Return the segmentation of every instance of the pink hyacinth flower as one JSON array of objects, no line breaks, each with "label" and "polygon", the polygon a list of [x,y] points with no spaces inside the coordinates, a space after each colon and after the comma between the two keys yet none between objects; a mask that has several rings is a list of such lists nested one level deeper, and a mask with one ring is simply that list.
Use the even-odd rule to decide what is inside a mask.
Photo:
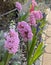
[{"label": "pink hyacinth flower", "polygon": [[43,15],[41,11],[32,11],[32,13],[34,16],[36,20],[41,20],[43,17]]},{"label": "pink hyacinth flower", "polygon": [[19,11],[22,10],[22,6],[21,3],[17,2],[16,1],[15,6]]},{"label": "pink hyacinth flower", "polygon": [[29,20],[30,27],[31,26],[35,26],[36,27],[37,26],[35,17],[34,17],[33,13],[30,13]]},{"label": "pink hyacinth flower", "polygon": [[18,33],[16,32],[14,31],[16,30],[10,29],[9,33],[6,33],[5,36],[5,40],[6,38],[5,42],[4,47],[9,53],[14,54],[18,51],[19,43]]},{"label": "pink hyacinth flower", "polygon": [[29,23],[31,26],[35,26],[36,27],[37,26],[37,22],[35,21],[40,20],[43,18],[43,15],[41,11],[32,11],[30,14],[29,19]]},{"label": "pink hyacinth flower", "polygon": [[27,22],[23,21],[21,22],[19,22],[17,28],[20,34],[24,41],[25,42],[30,41],[28,40],[32,40],[33,34],[31,30],[31,27],[29,26]]}]

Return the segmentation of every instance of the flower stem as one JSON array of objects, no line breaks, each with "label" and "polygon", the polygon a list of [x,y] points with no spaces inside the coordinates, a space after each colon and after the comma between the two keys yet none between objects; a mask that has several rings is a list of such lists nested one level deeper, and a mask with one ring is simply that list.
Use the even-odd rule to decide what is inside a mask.
[{"label": "flower stem", "polygon": [[6,64],[4,65],[8,65],[9,61],[11,57],[9,53],[6,61]]},{"label": "flower stem", "polygon": [[9,61],[12,56],[12,54],[9,54],[7,51],[4,56],[4,65],[8,65]]}]

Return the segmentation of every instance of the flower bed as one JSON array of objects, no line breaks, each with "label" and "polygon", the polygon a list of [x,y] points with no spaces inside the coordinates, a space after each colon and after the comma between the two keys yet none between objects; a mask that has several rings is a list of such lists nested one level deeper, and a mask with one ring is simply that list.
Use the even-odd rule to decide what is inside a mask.
[{"label": "flower bed", "polygon": [[[15,3],[16,13],[17,13],[16,16],[16,21],[15,18],[12,20],[11,19],[11,24],[10,24],[8,32],[7,30],[5,34],[4,32],[4,42],[3,43],[5,44],[1,45],[5,48],[3,49],[4,51],[3,56],[0,62],[0,65],[8,65],[9,64],[10,65],[11,62],[13,65],[16,65],[17,63],[18,62],[18,64],[23,65],[23,64],[26,65],[31,65],[35,63],[44,52],[45,45],[44,44],[42,40],[42,36],[41,38],[43,30],[43,29],[46,23],[44,15],[39,9],[38,11],[38,5],[36,1],[34,0],[32,0],[31,5],[30,3],[30,7],[29,7],[27,12],[22,12],[22,7],[21,3],[17,2]],[[14,55],[16,58],[17,53],[19,57],[19,60],[20,62],[17,61],[17,59],[13,58]],[[16,60],[16,62],[14,61]]]}]

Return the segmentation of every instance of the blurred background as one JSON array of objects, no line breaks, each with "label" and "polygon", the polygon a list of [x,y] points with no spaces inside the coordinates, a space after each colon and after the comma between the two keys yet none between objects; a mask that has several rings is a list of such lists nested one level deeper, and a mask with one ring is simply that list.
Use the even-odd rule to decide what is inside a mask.
[{"label": "blurred background", "polygon": [[[31,0],[0,0],[0,15],[1,15],[7,12],[13,10],[15,8],[15,2],[18,1],[23,4],[22,5],[25,5],[24,8],[25,9],[24,11],[28,9],[27,5],[25,5],[28,2],[29,3],[31,2]],[[8,28],[9,24],[10,23],[9,20],[13,19],[15,17],[15,12],[9,14],[4,16],[2,16],[2,17],[0,16],[0,28],[1,30],[3,29],[4,30],[5,28]],[[39,5],[40,10],[44,11],[44,9],[45,9],[49,7],[51,8],[51,0],[36,0]],[[28,4],[29,5],[29,4]],[[26,8],[25,7],[26,7]],[[27,8],[27,9],[26,8]]]}]

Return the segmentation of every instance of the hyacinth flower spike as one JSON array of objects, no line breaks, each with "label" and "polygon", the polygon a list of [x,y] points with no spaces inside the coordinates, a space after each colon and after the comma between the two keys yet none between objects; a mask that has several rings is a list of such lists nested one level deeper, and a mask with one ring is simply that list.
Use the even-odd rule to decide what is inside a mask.
[{"label": "hyacinth flower spike", "polygon": [[4,47],[6,51],[4,61],[5,62],[4,65],[7,65],[9,61],[12,56],[13,55],[17,54],[15,53],[18,52],[19,44],[19,39],[18,34],[14,29],[10,29],[10,31],[4,35],[5,39]]}]

